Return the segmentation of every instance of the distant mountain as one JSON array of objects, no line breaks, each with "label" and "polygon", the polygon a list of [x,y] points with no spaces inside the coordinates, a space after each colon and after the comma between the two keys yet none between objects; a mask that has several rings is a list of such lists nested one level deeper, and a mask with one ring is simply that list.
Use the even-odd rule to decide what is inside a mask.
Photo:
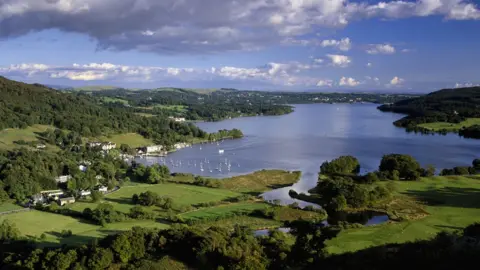
[{"label": "distant mountain", "polygon": [[[119,89],[127,89],[125,88],[115,86],[103,85],[98,85],[96,86],[88,86],[76,87],[72,87],[68,88],[68,90],[77,91],[84,91],[88,92],[95,91],[112,90]],[[127,90],[131,90],[133,89],[129,89]]]}]

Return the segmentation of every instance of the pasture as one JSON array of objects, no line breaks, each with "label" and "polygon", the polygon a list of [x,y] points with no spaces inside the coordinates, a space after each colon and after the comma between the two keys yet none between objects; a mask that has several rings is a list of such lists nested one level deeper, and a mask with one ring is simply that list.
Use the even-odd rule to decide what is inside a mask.
[{"label": "pasture", "polygon": [[147,191],[151,191],[163,196],[172,198],[175,206],[183,206],[202,203],[221,201],[225,199],[237,197],[241,194],[227,190],[217,189],[190,185],[186,185],[169,183],[164,184],[149,185],[147,184],[140,184],[132,186],[126,186],[117,191],[106,196],[102,201],[98,203],[80,202],[74,204],[70,206],[72,210],[81,211],[88,207],[92,209],[96,208],[99,203],[104,202],[107,203],[112,204],[116,210],[126,213],[134,206],[131,201],[133,195],[142,193]]},{"label": "pasture", "polygon": [[[22,140],[28,142],[38,141],[41,139],[38,134],[39,133],[44,132],[49,129],[54,129],[54,126],[44,125],[37,125],[37,124],[23,129],[11,128],[5,129],[0,131],[0,149],[10,150],[14,148],[20,146],[14,142]],[[55,149],[57,147],[48,145],[47,148]]]},{"label": "pasture", "polygon": [[[0,222],[7,219],[15,224],[23,236],[32,237],[39,237],[44,233],[45,239],[40,240],[42,245],[75,244],[75,245],[88,243],[95,238],[102,238],[108,235],[131,229],[132,227],[137,226],[155,228],[168,228],[168,225],[151,220],[136,220],[110,224],[104,227],[97,225],[91,224],[85,221],[62,215],[32,210],[33,211],[23,212],[5,215],[0,216]],[[63,230],[71,230],[73,235],[69,237],[63,237],[60,235]]]},{"label": "pasture", "polygon": [[464,127],[467,127],[475,125],[480,125],[480,118],[469,118],[464,121],[459,123],[438,122],[430,123],[419,124],[418,126],[434,131],[446,130],[451,131],[455,131],[459,130]]},{"label": "pasture", "polygon": [[367,227],[356,229],[349,229],[341,232],[337,238],[329,241],[328,246],[329,251],[333,253],[339,253],[357,250],[372,246],[376,246],[388,243],[400,243],[422,239],[427,239],[432,237],[442,231],[460,229],[475,222],[480,222],[480,182],[477,176],[434,176],[436,177],[423,178],[419,181],[397,181],[397,200],[413,200],[422,205],[424,209],[428,214],[422,218]]}]

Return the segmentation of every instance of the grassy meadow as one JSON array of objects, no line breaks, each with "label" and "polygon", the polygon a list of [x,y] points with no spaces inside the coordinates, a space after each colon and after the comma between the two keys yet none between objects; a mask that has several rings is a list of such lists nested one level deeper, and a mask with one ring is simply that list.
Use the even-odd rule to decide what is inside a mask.
[{"label": "grassy meadow", "polygon": [[186,220],[201,220],[205,218],[218,217],[222,217],[235,214],[242,214],[249,213],[255,210],[264,209],[270,206],[266,203],[260,202],[242,202],[240,203],[233,203],[206,208],[202,208],[193,211],[180,214],[180,217]]},{"label": "grassy meadow", "polygon": [[[19,230],[24,236],[31,237],[40,237],[43,233],[47,237],[41,241],[45,245],[68,244],[82,244],[90,242],[93,238],[102,238],[108,235],[131,229],[132,227],[137,226],[155,228],[168,228],[168,225],[151,220],[138,220],[109,224],[104,227],[96,225],[77,219],[67,216],[34,210],[26,212],[22,212],[0,216],[0,222],[6,219],[14,223]],[[65,238],[60,236],[61,230],[71,230],[73,235]]]},{"label": "grassy meadow", "polygon": [[234,191],[246,193],[257,193],[259,194],[266,191],[274,189],[292,185],[298,181],[301,176],[301,172],[298,171],[292,172],[280,170],[261,170],[251,174],[236,176],[231,178],[223,179],[222,182],[222,188],[227,189]]},{"label": "grassy meadow", "polygon": [[[86,208],[96,208],[98,204],[102,202],[112,204],[116,210],[126,213],[134,206],[131,202],[131,199],[134,194],[139,194],[143,192],[150,191],[154,192],[160,195],[172,198],[174,202],[174,205],[188,205],[220,201],[229,198],[238,197],[240,193],[225,190],[189,185],[168,183],[164,184],[159,184],[155,185],[141,184],[123,187],[119,190],[108,195],[99,203],[81,202],[76,203],[70,206],[71,209],[78,211],[82,211]],[[157,210],[157,207],[152,207],[151,210]]]},{"label": "grassy meadow", "polygon": [[[54,129],[54,126],[44,125],[35,125],[22,129],[11,128],[5,129],[0,131],[0,149],[10,150],[16,147],[20,146],[14,142],[16,141],[22,140],[28,142],[39,141],[40,139],[38,133],[44,132],[49,129]],[[52,149],[52,150],[56,149],[56,146],[47,145],[47,149]]]},{"label": "grassy meadow", "polygon": [[371,246],[375,246],[390,243],[400,243],[422,239],[427,239],[434,236],[441,231],[460,229],[475,222],[480,222],[480,182],[478,176],[434,176],[436,177],[423,178],[419,181],[414,182],[406,181],[398,181],[396,198],[401,201],[415,200],[426,212],[427,216],[401,222],[394,222],[375,226],[346,230],[340,233],[338,237],[329,242],[329,251],[335,253],[339,253],[358,250]]},{"label": "grassy meadow", "polygon": [[464,121],[460,123],[437,122],[431,123],[419,124],[418,126],[434,131],[446,130],[451,131],[455,131],[459,130],[464,127],[467,127],[475,125],[480,125],[480,118],[469,118]]},{"label": "grassy meadow", "polygon": [[139,147],[151,145],[154,145],[153,141],[145,138],[139,134],[135,133],[127,133],[125,134],[119,134],[111,135],[107,137],[104,136],[99,138],[98,139],[102,141],[110,141],[117,144],[117,147],[120,147],[121,144],[126,144],[130,146],[131,147]]}]

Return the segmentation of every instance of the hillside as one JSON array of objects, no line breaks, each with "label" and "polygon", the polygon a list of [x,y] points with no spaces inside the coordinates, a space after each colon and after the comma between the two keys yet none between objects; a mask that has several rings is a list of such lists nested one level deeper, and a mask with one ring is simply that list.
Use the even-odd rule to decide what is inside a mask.
[{"label": "hillside", "polygon": [[126,133],[137,133],[158,143],[170,145],[177,141],[185,140],[185,136],[204,137],[205,133],[192,124],[175,123],[165,118],[159,117],[153,117],[149,118],[136,115],[133,110],[124,106],[112,105],[101,105],[95,98],[85,94],[58,91],[38,84],[27,84],[10,80],[0,76],[0,130],[8,128],[25,128],[35,124],[50,125],[60,129],[72,131],[83,137],[91,137],[111,134]]},{"label": "hillside", "polygon": [[[407,128],[407,130],[415,131],[428,132],[432,131],[439,132],[458,132],[463,135],[467,129],[472,130],[480,129],[475,118],[480,118],[480,87],[468,87],[470,88],[448,89],[440,90],[421,97],[399,101],[393,104],[383,105],[377,108],[382,111],[407,114],[407,116],[395,122],[396,126]],[[431,124],[425,126],[426,122]],[[480,138],[474,135],[469,137],[475,137]],[[471,125],[463,126],[470,123]]]}]

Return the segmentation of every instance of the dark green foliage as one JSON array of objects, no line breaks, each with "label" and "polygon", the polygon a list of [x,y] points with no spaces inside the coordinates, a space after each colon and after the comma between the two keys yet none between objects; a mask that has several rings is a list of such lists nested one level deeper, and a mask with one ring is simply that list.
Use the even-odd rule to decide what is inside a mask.
[{"label": "dark green foliage", "polygon": [[93,192],[92,190],[90,197],[91,195],[92,202],[99,202],[103,197],[103,193],[99,191],[95,190]]},{"label": "dark green foliage", "polygon": [[149,191],[147,191],[140,194],[139,195],[135,194],[132,197],[132,203],[141,205],[146,206],[151,206],[155,205],[161,207],[165,209],[171,209],[173,206],[173,201],[171,198],[167,197],[162,197],[157,194],[157,193]]},{"label": "dark green foliage", "polygon": [[463,128],[459,130],[459,135],[460,135],[466,138],[480,139],[480,125],[474,125],[472,126]]},{"label": "dark green foliage", "polygon": [[351,156],[342,156],[338,158],[331,161],[326,161],[321,165],[320,169],[320,173],[322,174],[329,175],[338,173],[353,174],[357,174],[360,170],[360,166],[359,162],[355,157]]},{"label": "dark green foliage", "polygon": [[443,169],[440,174],[440,175],[444,176],[453,175],[466,175],[475,174],[476,172],[475,168],[473,167],[462,166],[458,166],[451,169]]},{"label": "dark green foliage", "polygon": [[474,160],[473,160],[472,164],[473,168],[477,171],[480,171],[480,159],[476,159]]},{"label": "dark green foliage", "polygon": [[144,208],[144,207],[138,205],[133,207],[129,210],[129,217],[135,219],[153,219],[155,218],[155,214],[152,213],[147,211]]},{"label": "dark green foliage", "polygon": [[416,180],[420,177],[420,173],[422,172],[420,165],[413,157],[409,155],[395,154],[383,155],[379,168],[379,171],[385,173],[388,178],[396,180],[396,171],[398,172],[398,176],[400,180]]},{"label": "dark green foliage", "polygon": [[134,168],[131,173],[132,177],[137,181],[152,184],[156,184],[165,182],[170,179],[170,171],[168,167],[164,165],[157,164],[147,167],[142,164],[140,164]]},{"label": "dark green foliage", "polygon": [[71,230],[62,230],[62,232],[60,233],[63,238],[64,236],[64,238],[72,236],[73,234]]},{"label": "dark green foliage", "polygon": [[[393,104],[380,106],[379,109],[383,111],[390,111],[399,113],[408,114],[408,116],[393,123],[397,126],[407,128],[407,131],[418,131],[427,133],[431,132],[418,126],[418,124],[436,122],[442,122],[459,123],[467,118],[480,117],[480,110],[478,106],[480,102],[480,87],[469,87],[471,88],[451,89],[446,89],[434,92],[427,95],[416,98],[399,101]],[[463,136],[473,138],[480,138],[480,127],[473,127],[461,129],[459,133]]]},{"label": "dark green foliage", "polygon": [[15,240],[19,238],[20,234],[19,230],[16,228],[15,224],[11,222],[7,219],[5,219],[0,225],[0,242],[10,241]]},{"label": "dark green foliage", "polygon": [[107,203],[103,203],[98,205],[96,209],[92,210],[89,208],[84,209],[83,213],[83,217],[92,221],[100,225],[103,225],[107,223],[111,223],[123,221],[127,218],[126,217],[123,213],[116,211],[112,205]]}]

